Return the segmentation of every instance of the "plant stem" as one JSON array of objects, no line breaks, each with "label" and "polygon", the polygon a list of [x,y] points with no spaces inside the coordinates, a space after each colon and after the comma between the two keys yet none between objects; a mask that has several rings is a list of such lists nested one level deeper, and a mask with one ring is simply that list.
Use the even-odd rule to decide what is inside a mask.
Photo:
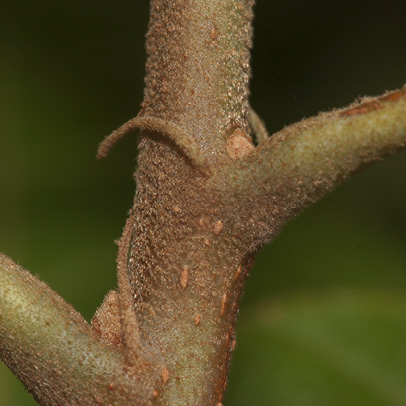
[{"label": "plant stem", "polygon": [[[124,341],[134,342],[133,337],[139,337],[139,350],[156,365],[155,378],[161,376],[162,385],[156,389],[159,394],[158,402],[163,405],[216,405],[222,401],[231,351],[234,346],[234,325],[244,277],[250,266],[243,239],[235,234],[236,213],[230,211],[230,198],[216,192],[217,177],[201,171],[197,164],[175,146],[176,129],[170,138],[165,138],[165,131],[157,131],[157,125],[151,125],[141,136],[136,176],[137,188],[131,220],[127,224],[120,247],[119,270],[121,303],[129,303],[128,292],[135,307],[135,321],[127,320],[132,317],[127,305],[122,304],[122,314],[130,314],[123,322],[135,328],[126,330]],[[147,117],[171,128],[177,127],[197,144],[201,154],[212,170],[230,160],[226,141],[237,130],[248,134],[248,104],[249,48],[251,40],[252,1],[168,1],[154,0],[151,4],[151,17],[147,39],[148,54],[145,97],[139,117]]]},{"label": "plant stem", "polygon": [[0,253],[0,354],[2,359],[23,383],[39,403],[44,406],[91,406],[108,402],[112,405],[133,405],[132,401],[147,395],[139,388],[133,388],[133,380],[124,367],[123,355],[113,348],[102,344],[86,322],[78,313],[46,285],[18,266],[5,256]]}]

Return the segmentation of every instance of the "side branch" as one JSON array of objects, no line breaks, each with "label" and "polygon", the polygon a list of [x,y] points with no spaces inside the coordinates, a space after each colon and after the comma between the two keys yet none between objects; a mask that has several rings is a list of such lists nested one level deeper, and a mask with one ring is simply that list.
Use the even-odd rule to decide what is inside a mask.
[{"label": "side branch", "polygon": [[251,215],[253,219],[258,219],[256,237],[254,246],[259,247],[275,235],[283,224],[297,213],[322,197],[352,174],[367,165],[406,147],[406,86],[400,90],[375,98],[368,98],[345,109],[322,114],[286,128],[264,141],[250,154],[233,164],[227,169],[229,182],[227,188],[231,187],[241,198],[247,200],[247,207],[257,207],[255,214]]},{"label": "side branch", "polygon": [[143,397],[152,397],[152,388],[148,393],[143,389],[134,386],[124,365],[122,354],[111,347],[102,344],[91,328],[77,312],[45,284],[17,265],[4,255],[0,253],[0,357],[19,378],[34,397],[41,405],[58,406],[86,406],[104,404],[119,405],[124,404],[133,405]]},{"label": "side branch", "polygon": [[296,189],[305,198],[313,201],[340,183],[346,178],[366,165],[393,153],[406,146],[406,86],[400,90],[375,98],[366,99],[345,109],[322,114],[289,127],[274,135],[258,147],[252,157],[254,161],[249,165],[260,182],[274,185],[276,181],[283,187],[289,187],[289,195]]}]

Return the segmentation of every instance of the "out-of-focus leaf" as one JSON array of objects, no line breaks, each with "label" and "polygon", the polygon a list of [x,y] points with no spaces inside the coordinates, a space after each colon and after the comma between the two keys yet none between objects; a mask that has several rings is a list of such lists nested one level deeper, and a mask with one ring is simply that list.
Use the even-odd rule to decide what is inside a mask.
[{"label": "out-of-focus leaf", "polygon": [[27,392],[21,383],[11,372],[3,363],[0,363],[0,404],[6,406],[36,406],[38,405],[34,400],[31,395]]},{"label": "out-of-focus leaf", "polygon": [[239,324],[237,342],[241,342],[234,358],[226,404],[230,406],[249,405],[304,406],[402,406],[406,405],[406,297],[393,292],[340,291],[317,296],[285,298],[281,301],[265,302],[243,316]]}]

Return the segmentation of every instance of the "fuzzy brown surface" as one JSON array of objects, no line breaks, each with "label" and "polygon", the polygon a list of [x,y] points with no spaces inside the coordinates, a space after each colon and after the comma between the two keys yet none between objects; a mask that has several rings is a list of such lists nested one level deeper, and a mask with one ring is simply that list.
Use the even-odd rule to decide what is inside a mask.
[{"label": "fuzzy brown surface", "polygon": [[[140,144],[139,166],[136,173],[137,190],[133,212],[134,224],[126,225],[132,229],[132,235],[129,262],[129,275],[140,337],[140,346],[143,354],[159,366],[168,370],[169,375],[163,395],[165,399],[164,404],[181,404],[170,398],[175,396],[190,405],[215,404],[222,398],[234,334],[234,325],[244,276],[250,267],[252,253],[247,252],[248,245],[241,232],[247,225],[247,211],[239,205],[235,195],[220,193],[216,186],[216,178],[203,176],[176,147],[157,134],[145,133]],[[243,270],[236,280],[235,275],[240,266]],[[243,213],[239,219],[235,213]]]},{"label": "fuzzy brown surface", "polygon": [[252,31],[251,23],[253,0],[223,1],[203,1],[181,0],[172,1],[152,0],[151,5],[151,14],[146,43],[147,54],[145,95],[140,115],[154,117],[175,123],[193,138],[200,147],[203,155],[212,162],[225,153],[223,140],[229,136],[238,127],[248,132],[248,85],[250,74],[249,53]]}]

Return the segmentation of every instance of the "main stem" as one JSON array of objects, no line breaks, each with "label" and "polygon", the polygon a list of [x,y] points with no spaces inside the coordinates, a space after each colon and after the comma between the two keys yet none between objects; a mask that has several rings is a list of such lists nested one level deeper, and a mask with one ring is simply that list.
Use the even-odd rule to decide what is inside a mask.
[{"label": "main stem", "polygon": [[[205,168],[200,167],[161,132],[145,129],[140,137],[138,168],[135,174],[137,185],[134,207],[121,242],[121,263],[125,263],[128,271],[118,279],[121,297],[128,295],[135,310],[135,322],[125,330],[124,341],[137,343],[138,350],[155,365],[155,393],[157,405],[216,405],[222,402],[231,352],[235,345],[234,330],[238,302],[245,275],[250,267],[252,253],[248,253],[238,217],[232,206],[237,196],[221,194],[218,187],[221,181],[216,169],[231,161],[227,149],[227,139],[237,131],[247,135],[249,63],[249,48],[251,40],[252,0],[194,0],[152,0],[148,35],[145,97],[139,117],[147,117],[164,123],[190,138],[207,164]],[[122,314],[130,314],[123,305]],[[124,326],[131,325],[130,321],[124,319]]]}]

